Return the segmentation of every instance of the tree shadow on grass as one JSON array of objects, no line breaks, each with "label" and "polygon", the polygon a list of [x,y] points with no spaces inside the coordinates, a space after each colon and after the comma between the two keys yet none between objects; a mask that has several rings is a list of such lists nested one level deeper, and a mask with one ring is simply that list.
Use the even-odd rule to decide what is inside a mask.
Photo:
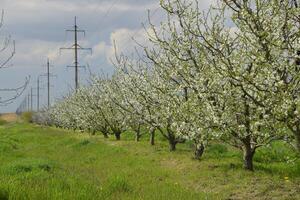
[{"label": "tree shadow on grass", "polygon": [[6,189],[0,188],[0,200],[8,200],[9,198],[9,193]]},{"label": "tree shadow on grass", "polygon": [[299,160],[294,163],[286,163],[282,162],[272,163],[255,163],[255,171],[259,171],[273,175],[278,175],[287,177],[291,177],[296,178],[300,177],[300,162]]}]

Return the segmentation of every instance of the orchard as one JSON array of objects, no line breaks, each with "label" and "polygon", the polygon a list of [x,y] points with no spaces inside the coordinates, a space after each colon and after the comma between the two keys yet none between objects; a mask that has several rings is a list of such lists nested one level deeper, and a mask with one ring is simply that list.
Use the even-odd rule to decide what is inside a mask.
[{"label": "orchard", "polygon": [[57,102],[51,108],[35,114],[34,119],[36,123],[95,134],[100,133],[107,137],[113,136],[118,140],[122,139],[122,133],[129,130],[138,142],[141,136],[148,135],[151,145],[155,145],[155,135],[160,134],[168,142],[170,151],[175,151],[178,143],[192,142],[194,150],[194,159],[201,159],[208,145],[216,141],[230,145],[243,152],[243,163],[246,170],[254,170],[253,158],[257,149],[268,145],[275,141],[282,141],[292,145],[296,152],[300,153],[300,62],[300,9],[296,0],[219,0],[213,3],[208,11],[201,10],[198,0],[161,0],[160,4],[167,17],[158,27],[153,24],[149,15],[150,28],[146,29],[148,41],[147,45],[140,45],[141,51],[135,55],[128,56],[118,51],[117,44],[114,62],[115,70],[113,76],[93,76],[90,84],[81,88]]}]

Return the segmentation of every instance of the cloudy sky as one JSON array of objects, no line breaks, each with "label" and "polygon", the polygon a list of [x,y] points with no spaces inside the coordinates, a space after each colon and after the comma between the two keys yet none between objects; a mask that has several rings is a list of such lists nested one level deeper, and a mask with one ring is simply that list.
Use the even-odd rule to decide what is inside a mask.
[{"label": "cloudy sky", "polygon": [[[13,60],[11,61],[12,67],[0,70],[0,88],[16,87],[22,84],[27,76],[31,76],[31,82],[26,92],[19,99],[9,106],[0,107],[0,112],[14,112],[24,98],[28,93],[31,87],[36,87],[37,77],[46,72],[45,66],[47,58],[49,58],[53,66],[50,70],[58,77],[52,79],[52,102],[61,97],[74,87],[74,69],[65,67],[72,64],[74,60],[72,51],[64,51],[60,53],[59,47],[70,47],[74,38],[72,34],[66,34],[65,29],[72,29],[74,22],[74,17],[78,16],[78,26],[82,29],[86,30],[86,36],[80,35],[80,44],[84,47],[89,47],[93,48],[93,53],[91,56],[88,52],[80,54],[80,64],[90,66],[91,73],[112,73],[113,68],[109,61],[114,54],[112,46],[113,40],[117,43],[119,50],[129,54],[132,50],[134,43],[131,38],[134,37],[138,40],[142,41],[145,34],[141,23],[147,23],[147,10],[152,11],[152,21],[157,24],[164,19],[164,14],[159,7],[159,0],[0,0],[0,9],[4,9],[4,25],[0,31],[0,45],[7,34],[12,36],[16,43],[16,54]],[[80,70],[80,80],[83,85],[88,78],[89,74],[89,70]],[[211,0],[200,0],[204,9],[208,6]],[[45,105],[46,90],[41,90],[43,101]],[[0,54],[0,58],[2,61],[9,52]],[[43,84],[47,81],[44,79]]]}]

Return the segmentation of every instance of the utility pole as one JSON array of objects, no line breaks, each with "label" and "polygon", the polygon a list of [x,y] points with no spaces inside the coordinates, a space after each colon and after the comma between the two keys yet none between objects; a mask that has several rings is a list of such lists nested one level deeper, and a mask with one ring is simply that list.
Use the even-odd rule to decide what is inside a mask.
[{"label": "utility pole", "polygon": [[38,76],[37,83],[37,112],[39,112],[40,102],[40,76]]},{"label": "utility pole", "polygon": [[47,60],[47,90],[48,94],[47,96],[48,102],[47,100],[48,106],[48,110],[50,107],[50,66],[49,57]]},{"label": "utility pole", "polygon": [[30,108],[32,112],[33,110],[33,88],[31,86],[31,94],[30,92],[31,99]]},{"label": "utility pole", "polygon": [[81,47],[78,43],[78,33],[83,33],[85,37],[85,31],[83,30],[78,29],[77,22],[77,17],[75,17],[74,29],[70,30],[65,30],[68,32],[74,32],[74,44],[69,48],[60,48],[60,52],[62,50],[74,50],[74,66],[67,66],[70,67],[75,67],[75,91],[76,89],[76,92],[79,87],[79,68],[84,67],[86,66],[79,66],[78,55],[78,51],[81,50],[87,50],[91,52],[92,54],[92,48],[85,48]]},{"label": "utility pole", "polygon": [[22,103],[22,108],[21,113],[25,112],[26,110],[26,99],[25,97]]},{"label": "utility pole", "polygon": [[22,113],[26,111],[26,95],[22,102],[21,111],[20,113]]},{"label": "utility pole", "polygon": [[29,113],[30,109],[30,94],[28,94],[27,97],[27,110]]},{"label": "utility pole", "polygon": [[26,98],[24,99],[23,100],[19,106],[16,111],[16,114],[19,115],[23,113],[25,111],[26,107]]},{"label": "utility pole", "polygon": [[[39,113],[40,109],[40,97],[41,99],[40,90],[43,89],[45,88],[41,87],[41,79],[40,81],[41,76],[42,76],[44,75],[39,75],[37,79],[37,110]],[[50,77],[49,79],[49,87],[50,85]],[[49,78],[51,74],[49,72]],[[50,103],[50,98],[48,99],[49,101]],[[50,92],[49,90],[49,94],[50,96]],[[47,76],[48,78],[48,73]]]},{"label": "utility pole", "polygon": [[31,87],[30,98],[30,107],[31,111],[34,111],[34,107],[33,109],[34,105],[33,107],[34,102],[34,98],[32,97],[38,96],[33,93],[34,88],[35,90],[36,88]]},{"label": "utility pole", "polygon": [[[48,57],[47,62],[47,66],[46,64],[47,69],[47,73],[39,76],[46,76],[47,78],[47,106],[49,110],[50,107],[50,86],[51,88],[50,81],[50,77],[55,77],[55,75],[51,74],[50,71],[50,65],[51,67],[50,62]],[[39,82],[39,79],[38,80]]]}]

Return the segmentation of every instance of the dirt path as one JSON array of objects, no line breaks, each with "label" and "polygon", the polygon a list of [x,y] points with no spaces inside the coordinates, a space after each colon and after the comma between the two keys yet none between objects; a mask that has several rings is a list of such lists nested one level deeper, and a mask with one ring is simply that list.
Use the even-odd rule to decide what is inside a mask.
[{"label": "dirt path", "polygon": [[4,113],[6,114],[2,114],[1,113],[0,118],[8,122],[13,122],[17,121],[18,116],[14,113]]}]

